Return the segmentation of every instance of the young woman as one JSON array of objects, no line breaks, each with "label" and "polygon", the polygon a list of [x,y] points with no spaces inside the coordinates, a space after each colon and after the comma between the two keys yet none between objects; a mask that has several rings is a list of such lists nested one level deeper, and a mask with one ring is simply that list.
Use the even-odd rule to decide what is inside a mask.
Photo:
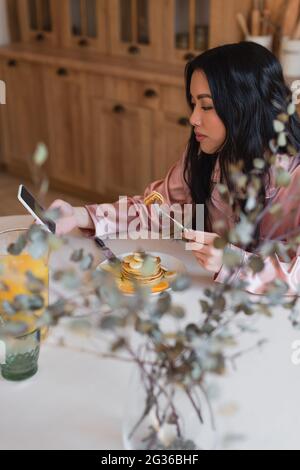
[{"label": "young woman", "polygon": [[[243,170],[247,175],[254,167],[254,160],[263,158],[271,140],[275,137],[274,122],[281,110],[285,110],[292,94],[285,83],[281,66],[273,54],[261,46],[247,41],[207,50],[186,65],[186,97],[191,110],[190,120],[192,131],[187,148],[183,156],[169,171],[164,179],[150,184],[146,189],[144,195],[128,198],[130,206],[140,203],[153,191],[161,192],[167,204],[205,204],[205,230],[202,244],[194,245],[194,253],[200,265],[213,273],[215,282],[223,282],[226,277],[226,269],[222,264],[222,250],[214,249],[213,240],[225,230],[232,228],[238,220],[230,206],[224,202],[216,184],[221,182],[231,188],[230,165],[243,161]],[[273,239],[284,234],[300,225],[300,121],[296,112],[287,123],[290,142],[299,154],[289,157],[286,150],[276,157],[276,163],[290,172],[291,182],[288,187],[276,188],[274,166],[266,165],[260,176],[263,182],[260,199],[264,205],[271,201],[284,204],[284,215],[276,227],[274,217],[266,213],[261,221],[256,234],[257,240],[267,238],[271,231]],[[295,293],[300,285],[300,249],[290,263],[285,263],[276,256],[265,258],[265,270],[255,275],[238,269],[231,278],[246,278],[248,285],[247,290],[253,293],[263,293],[267,284],[276,278],[285,281],[289,286],[289,294]],[[64,201],[55,201],[52,206],[60,208],[62,216],[57,225],[58,233],[64,234],[76,227],[95,230],[101,237],[103,220],[100,214],[101,205],[92,205],[81,208],[74,208]],[[119,213],[118,229],[126,232],[128,220]],[[252,254],[235,246],[230,246],[235,250],[239,251],[245,261]],[[191,240],[195,240],[198,232],[190,231],[185,235]]]}]

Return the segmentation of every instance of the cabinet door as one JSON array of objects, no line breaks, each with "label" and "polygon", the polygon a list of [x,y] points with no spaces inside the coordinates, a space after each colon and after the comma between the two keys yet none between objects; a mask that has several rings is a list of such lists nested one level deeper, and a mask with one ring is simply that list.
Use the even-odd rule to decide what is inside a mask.
[{"label": "cabinet door", "polygon": [[187,115],[175,114],[168,112],[163,113],[156,113],[155,118],[155,122],[154,157],[154,180],[164,178],[169,170],[182,156],[185,150],[191,134],[191,129]]},{"label": "cabinet door", "polygon": [[50,152],[50,158],[51,176],[55,181],[79,188],[90,189],[90,169],[89,150],[87,146],[85,128],[86,109],[85,78],[84,74],[63,68],[47,67],[45,70],[45,82],[47,106],[47,113],[49,124]]},{"label": "cabinet door", "polygon": [[107,52],[107,19],[106,2],[103,0],[64,0],[60,8],[63,21],[62,27],[63,45],[67,47],[71,47],[87,49],[94,49],[102,53]]},{"label": "cabinet door", "polygon": [[191,127],[189,123],[190,111],[186,101],[184,87],[175,86],[171,85],[167,86],[162,86],[161,105],[161,112],[155,113],[154,144],[154,175],[155,179],[159,179],[165,177],[168,171],[175,162],[182,156],[189,139],[191,131]]},{"label": "cabinet door", "polygon": [[155,60],[160,60],[162,57],[163,29],[163,8],[164,2],[160,0],[109,0],[108,5],[109,5],[110,25],[111,25],[110,38],[112,53],[115,55]]},{"label": "cabinet door", "polygon": [[[210,48],[219,46],[220,45],[228,43],[238,42],[244,39],[243,35],[236,20],[236,14],[241,11],[248,20],[253,4],[252,0],[231,0],[211,0],[210,30],[210,40],[209,44]],[[273,3],[278,1],[276,0],[272,0]]]},{"label": "cabinet door", "polygon": [[56,0],[18,0],[18,9],[21,37],[24,42],[44,42],[56,45],[58,44],[58,37],[59,33],[58,18],[60,1]]},{"label": "cabinet door", "polygon": [[152,179],[152,164],[151,160],[152,152],[152,111],[128,104],[124,105],[114,101],[95,99],[92,104],[92,121],[94,140],[94,146],[93,153],[97,162],[96,172],[98,183],[96,188],[98,192],[117,199],[120,195],[131,195],[142,194],[146,186]]},{"label": "cabinet door", "polygon": [[3,161],[12,169],[23,171],[29,170],[30,158],[39,142],[44,142],[48,145],[47,134],[47,126],[45,112],[44,92],[42,76],[42,66],[21,61],[12,58],[7,60],[3,59],[0,60],[0,68],[1,74],[0,79],[4,81],[6,85],[6,104],[0,106],[0,122],[3,140],[1,138],[2,155]]},{"label": "cabinet door", "polygon": [[236,14],[241,11],[247,19],[251,10],[253,2],[252,0],[174,0],[166,0],[165,17],[165,42],[168,46],[167,53],[173,63],[183,64],[207,49],[231,42],[238,42],[244,39],[236,19]]},{"label": "cabinet door", "polygon": [[168,56],[172,62],[183,64],[195,56],[206,50],[209,46],[210,36],[211,0],[166,0],[165,19],[165,26],[166,43],[168,46],[167,52]]}]

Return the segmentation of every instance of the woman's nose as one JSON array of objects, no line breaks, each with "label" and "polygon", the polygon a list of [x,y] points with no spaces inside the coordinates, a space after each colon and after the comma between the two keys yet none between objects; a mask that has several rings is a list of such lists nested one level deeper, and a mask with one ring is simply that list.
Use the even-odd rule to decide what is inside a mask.
[{"label": "woman's nose", "polygon": [[193,127],[200,126],[201,124],[201,116],[200,118],[199,113],[196,113],[195,111],[191,114],[190,119],[190,123]]}]

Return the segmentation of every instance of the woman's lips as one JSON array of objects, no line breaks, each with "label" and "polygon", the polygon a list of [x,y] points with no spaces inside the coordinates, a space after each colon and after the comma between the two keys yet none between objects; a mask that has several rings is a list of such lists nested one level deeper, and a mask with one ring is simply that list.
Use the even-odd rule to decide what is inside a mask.
[{"label": "woman's lips", "polygon": [[196,139],[198,142],[201,142],[207,138],[207,136],[199,133],[195,133]]}]

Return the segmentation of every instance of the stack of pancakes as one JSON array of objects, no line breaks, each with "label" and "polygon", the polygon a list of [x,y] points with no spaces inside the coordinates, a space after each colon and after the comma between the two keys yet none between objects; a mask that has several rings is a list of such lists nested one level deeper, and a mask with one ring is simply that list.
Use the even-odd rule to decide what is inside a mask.
[{"label": "stack of pancakes", "polygon": [[164,278],[166,271],[161,265],[161,259],[158,257],[150,256],[146,256],[142,253],[132,253],[134,254],[125,257],[122,263],[121,273],[123,280],[131,282],[134,281],[147,286],[153,286],[157,284]]},{"label": "stack of pancakes", "polygon": [[135,252],[125,257],[117,268],[113,265],[109,263],[103,265],[102,269],[110,272],[115,276],[117,285],[122,292],[126,294],[134,294],[136,286],[134,285],[137,283],[144,287],[149,287],[151,293],[158,293],[162,292],[170,287],[170,283],[176,278],[177,274],[175,271],[169,271],[161,265],[161,259],[159,256],[155,256],[141,252]]}]

